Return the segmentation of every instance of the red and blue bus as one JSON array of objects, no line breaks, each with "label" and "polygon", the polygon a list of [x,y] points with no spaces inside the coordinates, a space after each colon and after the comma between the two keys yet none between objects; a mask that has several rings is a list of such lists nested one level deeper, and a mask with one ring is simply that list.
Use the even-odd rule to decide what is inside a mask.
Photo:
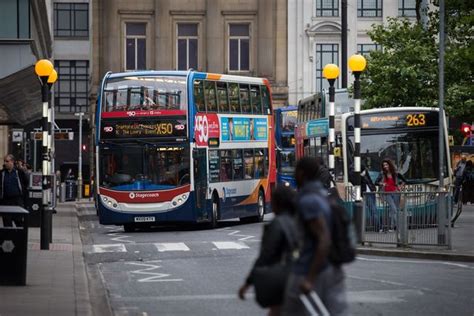
[{"label": "red and blue bus", "polygon": [[295,129],[297,118],[297,106],[289,106],[287,107],[279,108],[274,110],[275,116],[275,137],[277,148],[276,164],[277,168],[277,184],[279,184],[296,188],[296,185],[294,177],[294,170],[296,161],[295,156]]},{"label": "red and blue bus", "polygon": [[262,221],[276,180],[275,145],[273,129],[273,114],[269,81],[261,78],[215,74],[192,71],[141,71],[121,73],[107,73],[103,79],[96,117],[96,180],[97,198],[96,203],[101,224],[124,225],[124,230],[129,231],[143,225],[148,226],[174,222],[207,223],[214,228],[218,220],[237,218]]}]

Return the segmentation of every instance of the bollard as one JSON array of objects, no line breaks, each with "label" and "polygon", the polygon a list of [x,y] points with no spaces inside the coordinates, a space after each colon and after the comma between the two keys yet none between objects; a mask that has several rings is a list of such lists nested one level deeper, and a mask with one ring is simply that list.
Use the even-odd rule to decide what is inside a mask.
[{"label": "bollard", "polygon": [[363,223],[363,206],[362,201],[354,201],[353,208],[354,208],[354,212],[353,212],[355,228],[356,231],[357,241],[359,244],[362,243]]}]

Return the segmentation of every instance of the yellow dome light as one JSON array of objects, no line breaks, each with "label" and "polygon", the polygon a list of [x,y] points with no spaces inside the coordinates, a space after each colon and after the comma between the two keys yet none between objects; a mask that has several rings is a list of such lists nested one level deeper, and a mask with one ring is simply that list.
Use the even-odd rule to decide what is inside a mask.
[{"label": "yellow dome light", "polygon": [[363,56],[359,54],[355,54],[350,57],[348,62],[349,64],[349,68],[350,68],[352,72],[361,72],[364,70],[365,70],[367,64],[366,60]]},{"label": "yellow dome light", "polygon": [[53,84],[57,81],[58,75],[56,70],[54,69],[53,69],[48,78],[48,79],[47,83],[49,84]]},{"label": "yellow dome light", "polygon": [[39,60],[35,65],[35,70],[36,74],[40,77],[47,77],[50,75],[54,68],[52,63],[49,60],[45,59],[41,59],[43,60]]},{"label": "yellow dome light", "polygon": [[338,66],[334,64],[328,64],[324,67],[323,71],[323,75],[326,79],[330,80],[331,79],[336,79],[339,75],[340,71]]}]

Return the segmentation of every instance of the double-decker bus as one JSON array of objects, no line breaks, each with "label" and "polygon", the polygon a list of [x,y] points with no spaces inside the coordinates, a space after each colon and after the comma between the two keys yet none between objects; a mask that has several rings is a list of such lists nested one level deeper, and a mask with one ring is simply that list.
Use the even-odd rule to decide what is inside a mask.
[{"label": "double-decker bus", "polygon": [[134,230],[138,225],[153,225],[172,222],[208,223],[214,227],[219,219],[244,218],[262,222],[276,177],[274,134],[272,130],[273,118],[269,80],[258,78],[215,74],[190,71],[141,71],[121,73],[107,73],[103,79],[96,117],[97,126],[96,143],[96,173],[97,205],[100,223],[122,225],[126,231]]},{"label": "double-decker bus", "polygon": [[294,132],[297,118],[297,106],[287,106],[289,107],[279,108],[274,110],[275,116],[275,137],[277,148],[276,158],[277,174],[277,183],[288,186],[296,187],[294,176],[295,161],[295,136]]}]

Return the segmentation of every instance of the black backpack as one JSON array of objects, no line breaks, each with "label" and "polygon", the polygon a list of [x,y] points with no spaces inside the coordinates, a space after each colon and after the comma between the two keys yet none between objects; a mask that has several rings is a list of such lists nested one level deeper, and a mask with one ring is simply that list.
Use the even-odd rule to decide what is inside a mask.
[{"label": "black backpack", "polygon": [[336,188],[335,187],[328,189],[328,198],[331,211],[331,236],[332,244],[328,256],[331,263],[337,266],[354,261],[356,256],[355,230],[351,218],[342,204],[342,200],[339,195]]}]

